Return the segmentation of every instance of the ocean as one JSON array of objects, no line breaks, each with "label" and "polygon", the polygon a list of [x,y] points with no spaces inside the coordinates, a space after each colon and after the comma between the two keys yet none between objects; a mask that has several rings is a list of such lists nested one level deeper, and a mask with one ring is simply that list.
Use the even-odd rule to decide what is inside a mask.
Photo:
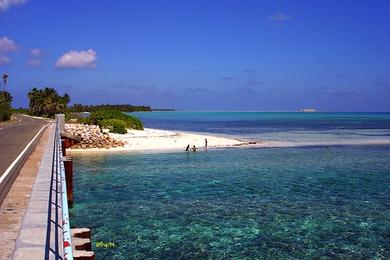
[{"label": "ocean", "polygon": [[[208,133],[257,140],[293,141],[298,147],[210,149],[206,152],[136,153],[77,155],[74,159],[74,206],[71,210],[71,226],[76,227],[89,227],[92,231],[93,249],[97,255],[97,259],[198,259],[329,258],[368,258],[389,259],[390,253],[390,113],[275,113],[253,112],[154,112],[150,113],[132,113],[143,119],[145,127]],[[99,247],[97,242],[112,243],[110,247]]]}]

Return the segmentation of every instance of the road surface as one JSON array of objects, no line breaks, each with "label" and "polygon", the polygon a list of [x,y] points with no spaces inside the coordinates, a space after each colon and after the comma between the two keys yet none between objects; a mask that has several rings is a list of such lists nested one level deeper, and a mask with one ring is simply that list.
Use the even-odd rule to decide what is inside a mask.
[{"label": "road surface", "polygon": [[17,122],[11,124],[7,124],[1,123],[0,126],[0,176],[4,173],[9,166],[17,157],[34,137],[43,126],[49,122],[47,120],[39,119],[34,118],[22,115],[15,115]]}]

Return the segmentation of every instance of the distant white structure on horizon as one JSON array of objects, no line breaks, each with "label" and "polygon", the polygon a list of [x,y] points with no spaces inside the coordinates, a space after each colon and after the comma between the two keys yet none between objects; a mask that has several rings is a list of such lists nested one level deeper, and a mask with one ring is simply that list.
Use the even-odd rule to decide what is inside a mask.
[{"label": "distant white structure on horizon", "polygon": [[316,112],[318,111],[314,108],[303,108],[298,110],[300,111],[298,112]]}]

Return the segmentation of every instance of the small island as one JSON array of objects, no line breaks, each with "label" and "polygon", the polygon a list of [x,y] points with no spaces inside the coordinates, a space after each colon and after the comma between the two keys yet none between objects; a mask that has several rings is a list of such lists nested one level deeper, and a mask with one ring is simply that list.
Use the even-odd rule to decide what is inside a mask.
[{"label": "small island", "polygon": [[298,112],[311,113],[317,112],[318,111],[314,108],[302,108],[298,110]]}]

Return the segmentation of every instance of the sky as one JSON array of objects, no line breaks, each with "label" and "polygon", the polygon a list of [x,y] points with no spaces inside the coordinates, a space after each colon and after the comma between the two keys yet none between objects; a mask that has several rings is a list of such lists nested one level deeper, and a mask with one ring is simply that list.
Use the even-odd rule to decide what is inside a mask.
[{"label": "sky", "polygon": [[27,92],[33,88],[54,87],[62,94],[67,92],[71,97],[71,103],[94,104],[112,103],[148,105],[154,108],[174,108],[180,110],[288,111],[295,111],[301,108],[313,107],[321,111],[390,111],[390,0],[370,0],[269,0],[206,0],[187,1],[159,0],[98,1],[82,0],[53,1],[35,0],[0,0],[0,73],[9,75],[6,87],[14,98],[13,107],[28,107]]}]

